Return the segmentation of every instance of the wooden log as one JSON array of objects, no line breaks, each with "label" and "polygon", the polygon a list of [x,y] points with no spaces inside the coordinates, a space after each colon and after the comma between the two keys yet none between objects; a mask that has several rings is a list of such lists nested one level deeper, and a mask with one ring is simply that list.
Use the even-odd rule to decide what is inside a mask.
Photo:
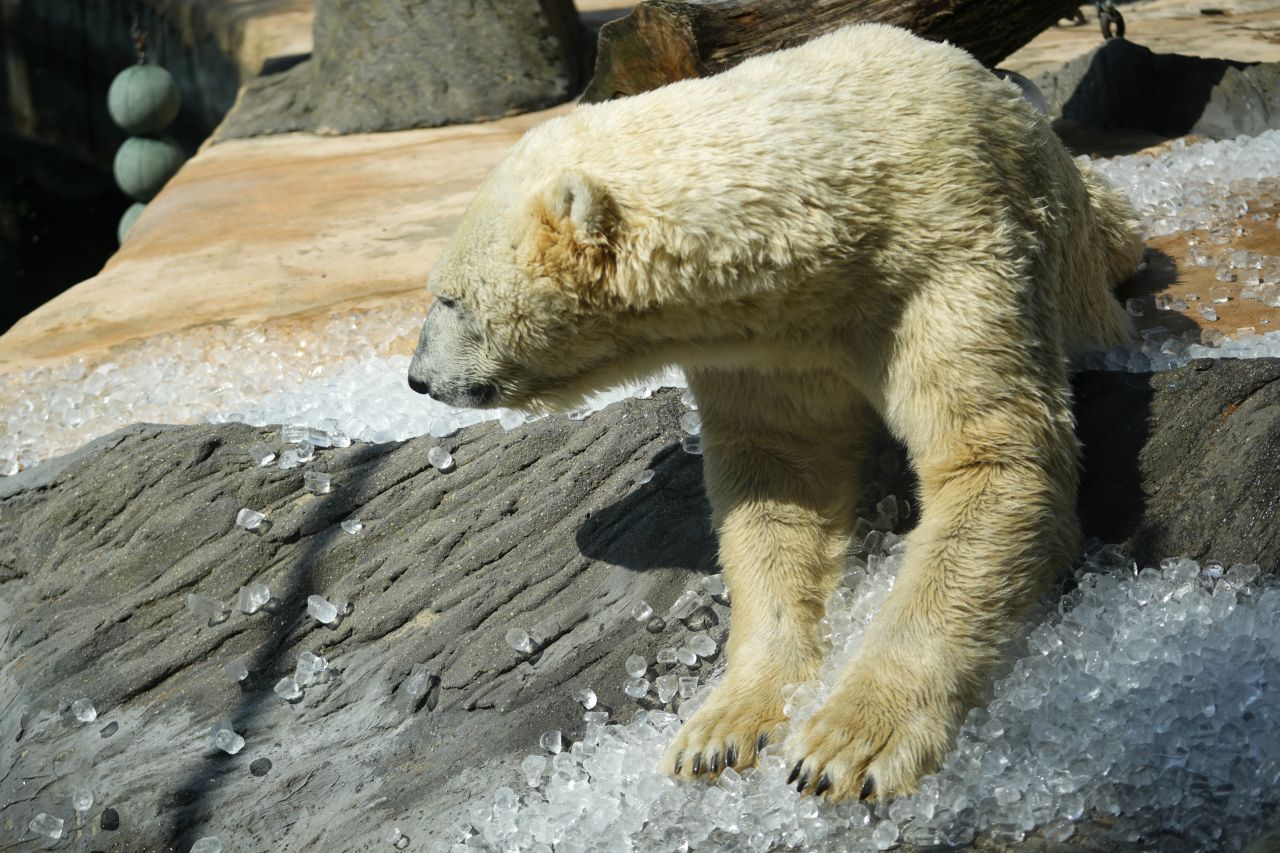
[{"label": "wooden log", "polygon": [[846,24],[877,21],[902,26],[932,40],[951,42],[973,53],[980,61],[993,66],[1077,7],[1075,0],[1028,0],[1014,4],[989,0],[705,0],[644,0],[627,16],[605,25],[600,32],[595,73],[581,100],[593,103],[645,91],[680,79],[717,74],[749,57],[800,44]]}]

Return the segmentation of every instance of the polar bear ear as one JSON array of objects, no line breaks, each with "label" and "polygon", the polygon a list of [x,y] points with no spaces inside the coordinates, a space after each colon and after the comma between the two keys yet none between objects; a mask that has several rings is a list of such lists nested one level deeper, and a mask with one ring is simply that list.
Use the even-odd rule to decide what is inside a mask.
[{"label": "polar bear ear", "polygon": [[565,225],[571,225],[574,239],[581,244],[597,245],[609,242],[617,222],[616,206],[607,191],[595,180],[579,172],[570,171],[561,175],[552,186],[547,208],[563,231]]},{"label": "polar bear ear", "polygon": [[617,239],[621,229],[621,220],[617,205],[608,191],[594,179],[575,171],[567,171],[549,183],[534,206],[537,225],[533,231],[532,262],[539,270],[563,289],[582,301],[602,304],[616,299],[612,285],[613,273],[616,268]]}]

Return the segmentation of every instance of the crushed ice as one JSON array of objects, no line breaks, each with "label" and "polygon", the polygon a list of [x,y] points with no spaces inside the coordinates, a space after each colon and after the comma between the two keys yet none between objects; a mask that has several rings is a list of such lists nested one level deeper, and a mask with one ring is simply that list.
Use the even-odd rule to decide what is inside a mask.
[{"label": "crushed ice", "polygon": [[[508,785],[467,806],[467,826],[453,850],[683,849],[810,850],[888,849],[898,843],[962,845],[981,835],[1012,843],[1037,832],[1055,841],[1067,840],[1085,815],[1113,820],[1112,839],[1129,844],[1161,838],[1167,849],[1237,849],[1262,831],[1280,801],[1280,641],[1280,584],[1250,564],[1229,567],[1179,558],[1137,571],[1114,546],[1093,549],[1074,574],[1079,584],[1064,595],[1046,596],[1036,617],[1026,624],[988,702],[970,713],[946,765],[914,796],[876,805],[819,802],[786,786],[785,747],[769,746],[760,765],[741,774],[726,770],[716,783],[677,783],[656,770],[664,747],[719,680],[719,671],[703,686],[660,653],[658,706],[651,691],[626,691],[647,704],[624,724],[606,722],[607,714],[588,712],[580,739],[561,749],[560,732],[548,732]],[[831,649],[819,680],[789,689],[786,709],[794,727],[813,714],[852,655],[872,615],[890,590],[904,550],[880,550],[853,562],[831,602],[824,628]],[[714,640],[698,632],[684,641],[713,653]],[[627,674],[639,671],[639,662],[626,661]]]}]

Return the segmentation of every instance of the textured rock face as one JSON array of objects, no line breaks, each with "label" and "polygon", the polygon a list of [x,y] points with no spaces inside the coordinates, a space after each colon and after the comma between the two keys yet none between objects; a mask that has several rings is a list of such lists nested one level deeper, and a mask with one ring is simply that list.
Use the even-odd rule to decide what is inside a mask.
[{"label": "textured rock face", "polygon": [[463,3],[452,0],[383,0],[358,4],[321,0],[316,5],[315,45],[312,58],[281,73],[260,78],[248,87],[216,138],[224,139],[305,130],[333,133],[371,132],[464,123],[547,107],[568,100],[581,88],[587,56],[586,36],[572,0],[543,0],[514,3],[491,0]]},{"label": "textured rock face", "polygon": [[1044,73],[1036,81],[1047,98],[1051,113],[1087,126],[1108,129],[1126,128],[1149,131],[1168,136],[1198,134],[1216,138],[1233,138],[1241,134],[1254,135],[1280,126],[1280,62],[1254,63],[1157,53],[1139,44],[1115,38],[1090,53],[1073,60],[1056,71]]},{"label": "textured rock face", "polygon": [[1085,374],[1076,381],[1076,410],[1086,455],[1079,510],[1086,533],[1110,542],[1122,542],[1132,558],[1151,563],[1169,555],[1235,562],[1257,562],[1267,571],[1276,571],[1280,557],[1280,369],[1280,360],[1240,360],[1202,360],[1176,371],[1157,374]]},{"label": "textured rock face", "polygon": [[[449,810],[509,777],[543,731],[580,725],[573,691],[592,685],[605,705],[623,708],[623,660],[631,653],[652,654],[672,638],[648,633],[629,614],[639,598],[665,609],[696,572],[715,565],[697,458],[679,451],[675,423],[681,408],[671,394],[661,402],[625,406],[582,423],[550,418],[508,435],[492,423],[442,442],[458,461],[456,471],[442,475],[426,463],[432,440],[324,451],[308,468],[329,468],[334,491],[321,497],[304,492],[301,469],[255,468],[246,450],[267,433],[247,427],[135,428],[104,440],[72,462],[32,470],[43,482],[6,481],[0,504],[3,671],[0,680],[3,721],[0,824],[22,830],[37,811],[57,811],[81,783],[121,815],[119,831],[101,830],[96,807],[85,830],[96,850],[185,850],[201,835],[218,834],[231,850],[307,850],[322,837],[327,850],[375,849],[394,821],[417,843],[447,836]],[[188,591],[230,600],[240,584],[267,583],[274,598],[269,610],[207,626],[184,607]],[[271,690],[304,650],[324,655],[341,675],[290,706]],[[353,600],[355,610],[334,629],[304,614],[311,594]],[[248,743],[235,757],[210,748],[211,726],[226,717]],[[83,696],[95,702],[99,719],[87,727],[47,716]],[[421,662],[440,678],[439,685],[415,701],[401,687],[412,666]],[[525,660],[503,640],[511,627],[524,628],[541,640],[541,652]],[[261,536],[233,526],[242,506],[264,511],[273,526]],[[18,780],[52,772],[58,779],[33,802]],[[223,663],[243,659],[251,675],[241,688],[222,672]],[[338,523],[356,514],[366,526],[355,536]],[[248,766],[263,757],[273,764],[266,776],[253,776]],[[635,486],[632,478],[646,467],[657,472],[651,484]]]},{"label": "textured rock face", "polygon": [[[551,417],[506,434],[493,422],[445,439],[324,450],[304,469],[256,468],[247,449],[273,433],[244,426],[134,427],[0,484],[0,824],[7,839],[32,838],[22,830],[40,810],[69,819],[71,790],[90,786],[97,800],[79,832],[86,850],[186,850],[197,837],[214,834],[233,850],[377,849],[394,824],[420,849],[454,838],[462,804],[518,777],[517,765],[547,729],[577,735],[582,725],[573,692],[588,685],[625,720],[634,703],[621,693],[625,657],[648,655],[689,631],[682,622],[649,632],[629,614],[640,598],[662,611],[716,561],[698,459],[679,450],[676,393],[664,392],[649,401],[628,401],[579,423]],[[1200,364],[1154,376],[1087,374],[1076,385],[1087,466],[1081,501],[1087,532],[1128,543],[1132,556],[1146,561],[1180,553],[1277,566],[1280,453],[1280,361]],[[274,598],[264,611],[208,625],[184,606],[192,591],[229,602],[240,585],[267,583]],[[338,674],[290,705],[272,691],[305,650],[325,656]],[[355,607],[336,627],[326,627],[306,615],[306,598],[314,593]],[[210,746],[212,726],[223,718],[247,743],[232,756]],[[503,637],[513,627],[528,630],[541,645],[531,658],[513,652]],[[328,470],[334,491],[314,496],[303,489],[302,470]],[[438,442],[452,452],[458,467],[447,475],[429,467],[426,451]],[[233,524],[242,507],[264,511],[272,526],[255,534]],[[439,678],[423,695],[411,696],[405,679],[419,663]],[[66,709],[86,696],[98,709],[96,722],[80,725]],[[718,606],[699,614],[721,639],[727,614]],[[221,669],[238,658],[250,675],[238,686]],[[118,828],[104,830],[103,808],[118,812]],[[354,515],[365,524],[354,536],[339,525]],[[1026,849],[1064,849],[1032,838]],[[647,467],[656,475],[642,486],[634,478]],[[1087,827],[1072,842],[1089,845]]]}]

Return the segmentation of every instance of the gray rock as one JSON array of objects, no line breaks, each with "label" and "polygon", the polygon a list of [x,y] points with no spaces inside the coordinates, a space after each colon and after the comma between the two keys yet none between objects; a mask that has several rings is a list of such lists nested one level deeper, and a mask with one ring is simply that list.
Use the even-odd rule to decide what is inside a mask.
[{"label": "gray rock", "polygon": [[[130,428],[0,484],[0,827],[15,840],[35,812],[65,805],[74,787],[91,786],[97,799],[81,830],[87,850],[185,850],[201,835],[216,834],[234,851],[379,849],[390,826],[399,826],[419,850],[454,839],[461,806],[505,783],[519,788],[517,767],[547,729],[582,732],[573,692],[588,685],[625,720],[635,704],[622,694],[626,656],[654,654],[688,629],[680,623],[647,630],[629,616],[641,597],[660,612],[716,564],[699,459],[679,450],[677,393],[664,391],[650,401],[627,401],[580,423],[551,417],[506,434],[493,422],[447,438],[323,450],[305,469],[256,468],[246,449],[279,433],[240,425]],[[1090,533],[1128,542],[1141,560],[1188,552],[1276,567],[1280,465],[1280,361],[1222,362],[1153,376],[1086,374],[1077,384],[1088,465],[1081,501]],[[274,598],[264,611],[207,625],[184,607],[188,591],[230,601],[240,584],[267,582]],[[324,655],[338,674],[289,705],[271,690],[304,650]],[[310,594],[354,602],[354,611],[330,628],[305,615]],[[225,717],[247,743],[230,756],[210,746],[211,726]],[[301,473],[311,468],[330,471],[335,489],[322,497],[305,492]],[[272,525],[259,535],[233,525],[242,506],[264,511]],[[441,680],[423,695],[410,695],[403,682],[422,663]],[[503,635],[516,626],[540,640],[528,659],[507,646]],[[455,456],[458,468],[444,475],[427,464],[427,450],[439,442]],[[97,706],[97,721],[81,726],[65,709],[84,696]],[[248,665],[249,679],[236,685],[221,670],[236,657]],[[707,613],[714,638],[723,640],[727,613],[718,605]],[[366,525],[356,536],[338,526],[354,514]],[[653,481],[636,487],[634,477],[647,467],[657,471]],[[1026,849],[1066,849],[1029,838]],[[1082,828],[1079,839],[1107,838]]]},{"label": "gray rock", "polygon": [[227,139],[303,130],[331,133],[373,132],[471,122],[547,107],[567,100],[580,90],[589,58],[586,33],[571,0],[544,0],[515,3],[504,0],[382,0],[357,4],[335,0],[317,0],[314,47],[311,58],[278,74],[266,75],[248,85],[214,138]]},{"label": "gray rock", "polygon": [[1057,71],[1043,74],[1034,80],[1046,98],[1051,115],[1095,128],[1142,130],[1173,137],[1193,133],[1215,138],[1232,138],[1241,134],[1255,135],[1280,126],[1280,63],[1253,63],[1171,54],[1159,54],[1131,41],[1113,38],[1089,53],[1072,60]]}]

